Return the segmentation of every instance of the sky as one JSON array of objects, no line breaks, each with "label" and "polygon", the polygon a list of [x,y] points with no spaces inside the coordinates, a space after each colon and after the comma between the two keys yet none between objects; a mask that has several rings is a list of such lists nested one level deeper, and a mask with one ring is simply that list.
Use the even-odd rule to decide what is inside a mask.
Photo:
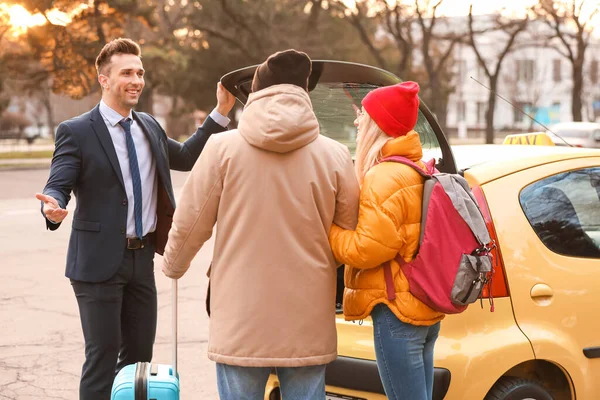
[{"label": "sky", "polygon": [[504,0],[500,2],[489,0],[445,0],[438,9],[439,15],[455,16],[468,15],[469,7],[472,2],[473,4],[473,14],[488,14],[498,10],[499,7],[497,3],[501,3],[504,8],[508,11],[512,11],[521,12],[533,4],[537,3],[537,0]]},{"label": "sky", "polygon": [[[529,7],[538,2],[538,0],[503,0],[501,6],[494,4],[498,2],[491,0],[444,0],[438,9],[438,15],[453,16],[467,15],[469,10],[469,5],[473,3],[473,10],[474,14],[488,14],[496,11],[500,7],[504,8],[508,14],[516,13],[517,16]],[[39,14],[31,16],[24,8],[18,5],[8,6],[5,4],[0,3],[0,12],[8,12],[11,22],[14,28],[13,33],[15,36],[23,33],[29,27],[45,23],[45,18]],[[48,18],[55,24],[59,24],[63,25],[69,22],[70,18],[66,15],[54,9],[48,14]],[[585,1],[585,7],[582,14],[588,13],[600,7],[600,0],[574,0],[578,2]],[[600,12],[594,20],[594,26],[600,26]],[[439,0],[418,0],[422,3],[429,1],[429,4],[434,4]],[[348,5],[353,5],[355,0],[342,0]],[[415,0],[398,0],[409,4],[413,4]],[[387,0],[391,3],[395,3],[396,0]],[[87,7],[83,3],[81,7]],[[565,1],[565,3],[570,3],[570,1]]]},{"label": "sky", "polygon": [[[474,15],[489,14],[502,9],[504,14],[517,17],[523,17],[527,9],[540,2],[537,0],[503,0],[499,1],[495,0],[443,0],[437,11],[437,16],[466,16],[469,12],[469,6],[473,3],[473,11]],[[558,2],[570,7],[574,1],[577,7],[583,2],[584,5],[581,11],[581,20],[586,22],[591,13],[600,9],[600,0],[564,0]],[[591,25],[596,28],[596,34],[600,29],[600,12],[597,12],[593,20]],[[410,5],[414,5],[414,0],[385,0],[390,4],[402,3]],[[438,0],[418,0],[420,4],[424,5],[428,3],[431,7],[440,1]],[[355,4],[355,0],[342,0],[347,6],[351,7]]]},{"label": "sky", "polygon": [[[438,15],[453,16],[464,16],[468,14],[470,4],[473,4],[473,10],[474,14],[488,14],[493,12],[503,7],[508,13],[514,12],[518,14],[522,12],[536,3],[540,0],[503,0],[499,1],[489,0],[444,0],[438,9]],[[578,3],[585,2],[584,12],[588,12],[600,7],[600,0],[574,0]],[[414,0],[387,0],[391,5],[399,1],[408,4],[414,4]],[[418,0],[422,4],[428,3],[432,6],[438,2],[438,0]],[[354,4],[355,0],[342,0],[348,5]],[[562,3],[570,4],[572,0],[569,0]]]},{"label": "sky", "polygon": [[[10,25],[12,25],[12,35],[17,36],[25,32],[30,27],[46,23],[46,19],[42,14],[31,15],[26,9],[19,5],[13,5],[9,6],[5,4],[0,3],[0,12],[8,14],[10,21]],[[66,25],[71,19],[65,14],[57,10],[51,10],[47,16],[52,23],[58,25]]]}]

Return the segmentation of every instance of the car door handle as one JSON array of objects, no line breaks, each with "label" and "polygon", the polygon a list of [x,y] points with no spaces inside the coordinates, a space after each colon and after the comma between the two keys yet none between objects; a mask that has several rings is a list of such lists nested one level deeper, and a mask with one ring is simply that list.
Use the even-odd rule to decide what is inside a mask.
[{"label": "car door handle", "polygon": [[533,300],[540,305],[547,305],[551,302],[553,295],[553,290],[549,285],[538,283],[533,286],[531,290],[530,295]]}]

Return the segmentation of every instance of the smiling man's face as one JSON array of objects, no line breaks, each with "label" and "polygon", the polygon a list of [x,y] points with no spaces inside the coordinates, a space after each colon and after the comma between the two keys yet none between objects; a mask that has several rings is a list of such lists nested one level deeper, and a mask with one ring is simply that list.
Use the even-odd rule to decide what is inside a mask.
[{"label": "smiling man's face", "polygon": [[110,64],[106,66],[106,71],[99,76],[100,83],[103,87],[103,93],[102,97],[105,103],[123,116],[127,116],[129,112],[138,102],[145,83],[143,65],[140,57],[132,54],[116,54],[111,57]]}]

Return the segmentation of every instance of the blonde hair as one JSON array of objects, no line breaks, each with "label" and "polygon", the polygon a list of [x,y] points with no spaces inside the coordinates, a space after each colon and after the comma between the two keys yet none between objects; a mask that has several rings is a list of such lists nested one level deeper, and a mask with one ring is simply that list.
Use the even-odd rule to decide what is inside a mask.
[{"label": "blonde hair", "polygon": [[385,144],[393,138],[384,133],[366,111],[362,117],[366,119],[364,126],[364,131],[359,132],[357,139],[357,145],[355,159],[355,170],[360,184],[362,185],[365,176],[369,169],[376,165],[378,161],[382,156],[381,150]]}]

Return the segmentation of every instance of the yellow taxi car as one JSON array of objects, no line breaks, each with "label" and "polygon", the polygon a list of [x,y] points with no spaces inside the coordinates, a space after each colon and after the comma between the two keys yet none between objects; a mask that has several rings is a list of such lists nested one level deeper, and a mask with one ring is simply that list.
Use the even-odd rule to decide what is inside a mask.
[{"label": "yellow taxi car", "polygon": [[[495,267],[492,282],[481,303],[475,303],[461,314],[447,316],[442,322],[440,335],[435,348],[435,366],[434,399],[463,400],[503,400],[600,399],[600,321],[597,307],[600,301],[600,150],[550,146],[506,145],[458,146],[451,147],[426,105],[422,104],[416,129],[420,134],[426,158],[434,157],[441,172],[462,173],[470,184],[486,220],[490,233],[498,245],[494,251]],[[314,61],[309,87],[313,105],[323,133],[352,147],[354,143],[354,110],[366,93],[374,88],[399,82],[398,78],[386,71],[363,65],[329,61]],[[360,323],[345,321],[341,313],[344,269],[340,267],[337,298],[338,359],[327,366],[327,400],[386,399],[375,361],[371,319],[366,319]],[[221,81],[242,102],[246,101],[255,66],[227,74]],[[277,378],[273,374],[266,388],[265,400],[280,400]]]}]

